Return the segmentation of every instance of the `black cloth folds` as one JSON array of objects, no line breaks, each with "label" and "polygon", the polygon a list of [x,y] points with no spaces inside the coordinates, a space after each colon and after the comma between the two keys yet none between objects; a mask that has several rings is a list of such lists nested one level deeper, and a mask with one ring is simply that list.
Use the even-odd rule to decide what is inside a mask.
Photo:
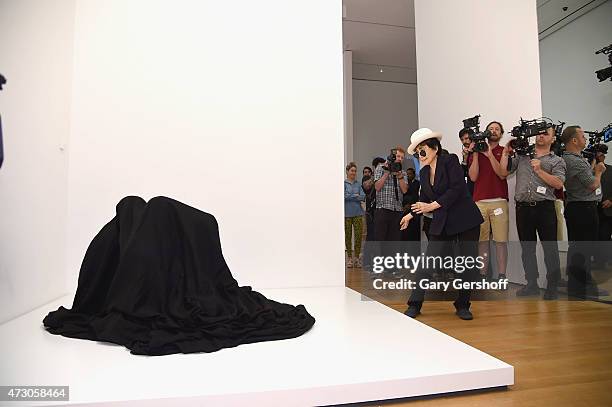
[{"label": "black cloth folds", "polygon": [[48,332],[69,337],[116,343],[129,348],[132,354],[161,355],[177,353],[212,352],[246,343],[293,338],[302,335],[312,327],[315,321],[302,304],[295,306],[272,301],[247,286],[240,287],[231,274],[222,254],[217,222],[214,216],[167,197],[155,197],[147,203],[141,197],[127,196],[117,204],[116,215],[95,237],[88,247],[80,271],[77,290],[71,310],[63,307],[48,314],[43,321]]}]

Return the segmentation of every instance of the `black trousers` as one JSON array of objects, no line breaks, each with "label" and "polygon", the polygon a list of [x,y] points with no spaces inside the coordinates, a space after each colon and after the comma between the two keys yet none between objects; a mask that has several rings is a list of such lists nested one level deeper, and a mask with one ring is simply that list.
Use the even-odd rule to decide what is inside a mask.
[{"label": "black trousers", "polygon": [[413,214],[414,218],[410,221],[406,229],[400,231],[400,237],[402,241],[421,241],[421,230],[420,226],[421,220],[421,215],[417,214]]},{"label": "black trousers", "polygon": [[516,203],[516,215],[517,229],[522,251],[522,261],[525,272],[525,276],[529,285],[537,285],[537,280],[539,275],[537,263],[536,251],[537,237],[539,236],[544,252],[544,259],[547,271],[547,286],[552,289],[556,287],[560,278],[560,263],[557,238],[557,218],[554,201],[546,200],[535,203],[535,206],[527,206],[523,203],[519,202]]},{"label": "black trousers", "polygon": [[374,219],[375,241],[401,241],[400,226],[400,222],[404,212],[398,211],[394,211],[386,209],[376,208],[374,215]]},{"label": "black trousers", "polygon": [[366,241],[373,241],[375,240],[375,236],[374,215],[374,210],[368,210],[365,215],[366,219],[366,228],[367,230]]},{"label": "black trousers", "polygon": [[[475,259],[478,255],[478,244],[480,232],[480,225],[458,234],[450,235],[435,235],[429,234],[429,241],[426,253],[426,257],[439,256],[443,257],[447,255],[449,251],[449,247],[458,256],[469,256]],[[432,270],[420,268],[415,274],[416,288],[412,291],[408,301],[408,306],[416,306],[420,309],[424,300],[425,290],[419,285],[422,280],[431,280]],[[456,309],[469,308],[470,304],[471,289],[460,289],[454,304]],[[475,277],[479,274],[476,267],[472,267],[465,270],[460,277],[463,282],[467,282],[474,281]]]},{"label": "black trousers", "polygon": [[373,216],[367,213],[367,226],[368,230],[363,253],[364,265],[368,271],[373,263],[373,258],[377,256],[393,256],[402,249],[399,243],[401,239],[400,228],[400,223],[403,213],[399,211],[394,211],[378,208],[373,211]]},{"label": "black trousers", "polygon": [[564,216],[566,220],[569,247],[568,248],[567,270],[568,280],[568,294],[573,297],[577,297],[584,298],[586,293],[586,286],[592,282],[591,271],[591,258],[596,252],[599,229],[599,222],[597,210],[597,202],[592,201],[590,202],[567,202],[565,209]]}]

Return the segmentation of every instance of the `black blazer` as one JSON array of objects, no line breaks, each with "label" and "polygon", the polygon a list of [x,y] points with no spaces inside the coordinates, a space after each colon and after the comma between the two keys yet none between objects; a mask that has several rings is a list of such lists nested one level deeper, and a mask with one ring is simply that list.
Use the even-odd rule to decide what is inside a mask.
[{"label": "black blazer", "polygon": [[430,166],[423,167],[420,171],[421,188],[419,200],[428,203],[436,201],[442,206],[438,209],[432,212],[433,218],[429,227],[429,233],[433,235],[451,235],[463,232],[480,225],[484,220],[478,208],[469,195],[464,177],[464,172],[459,162],[457,155],[453,154],[438,155],[433,188],[430,182]]}]

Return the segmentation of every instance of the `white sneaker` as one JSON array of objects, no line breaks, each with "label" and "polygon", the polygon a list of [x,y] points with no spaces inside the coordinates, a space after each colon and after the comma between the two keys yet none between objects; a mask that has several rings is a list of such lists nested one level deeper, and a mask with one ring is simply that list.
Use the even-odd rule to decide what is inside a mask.
[{"label": "white sneaker", "polygon": [[353,266],[353,262],[352,258],[349,257],[347,260],[347,266],[348,268],[352,268]]}]

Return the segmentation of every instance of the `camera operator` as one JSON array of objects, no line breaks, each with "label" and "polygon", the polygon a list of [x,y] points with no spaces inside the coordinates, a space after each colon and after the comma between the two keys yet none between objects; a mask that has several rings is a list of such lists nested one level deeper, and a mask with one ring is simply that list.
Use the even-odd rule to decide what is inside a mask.
[{"label": "camera operator", "polygon": [[[469,177],[474,183],[473,199],[478,207],[484,219],[480,227],[479,248],[479,255],[489,259],[489,242],[491,233],[496,246],[496,254],[498,271],[500,280],[506,278],[506,272],[508,252],[507,248],[509,225],[508,198],[508,185],[500,164],[504,148],[498,144],[503,134],[503,126],[498,121],[493,121],[487,125],[486,130],[489,134],[488,141],[488,148],[484,151],[468,155],[469,171]],[[481,272],[482,278],[487,276],[488,260]]]},{"label": "camera operator", "polygon": [[[408,192],[408,185],[405,180],[404,173],[401,169],[401,164],[405,156],[405,152],[403,148],[398,146],[393,150],[386,163],[377,167],[374,175],[376,195],[376,206],[374,217],[375,241],[400,241],[400,231],[397,226],[402,218],[403,210],[402,204],[403,194]],[[400,171],[392,171],[394,167],[398,167]],[[395,161],[391,162],[394,154]]]},{"label": "camera operator", "polygon": [[459,131],[459,138],[461,142],[462,146],[462,160],[461,165],[464,171],[464,178],[466,179],[466,183],[470,196],[473,196],[474,190],[474,184],[469,177],[468,156],[473,152],[471,151],[473,144],[469,137],[470,133],[470,129],[464,128]]},{"label": "camera operator", "polygon": [[602,199],[599,205],[598,209],[599,225],[598,236],[600,243],[599,253],[597,257],[598,266],[605,267],[610,258],[607,251],[610,247],[610,243],[612,232],[612,166],[605,164],[605,160],[608,149],[606,145],[602,145],[602,148],[596,154],[595,158],[597,163],[604,163],[606,169],[601,177]]},{"label": "camera operator", "polygon": [[596,295],[597,291],[591,276],[591,258],[595,251],[593,242],[598,241],[598,217],[597,208],[602,196],[601,185],[601,178],[606,168],[605,163],[593,160],[591,164],[580,154],[587,145],[583,129],[578,126],[569,126],[563,131],[561,139],[565,146],[565,151],[563,155],[567,168],[567,173],[565,182],[566,196],[565,218],[567,226],[569,247],[567,264],[568,286],[568,294],[573,297],[585,298],[588,290],[590,295]]},{"label": "camera operator", "polygon": [[[373,173],[369,176],[365,175],[365,168],[364,170],[364,176],[362,179],[362,187],[366,195],[366,211],[365,215],[366,219],[366,241],[371,241],[375,240],[374,213],[376,206],[376,190],[374,187],[374,180]],[[386,162],[382,157],[377,157],[371,162],[375,172],[378,167]]]},{"label": "camera operator", "polygon": [[[557,239],[557,217],[555,207],[555,190],[563,187],[566,169],[565,161],[551,151],[551,146],[555,140],[555,127],[548,127],[545,133],[536,136],[534,158],[524,155],[517,155],[510,160],[508,155],[514,153],[510,143],[504,148],[500,163],[503,175],[516,172],[516,185],[515,196],[517,229],[522,251],[522,259],[527,285],[516,292],[517,296],[539,295],[537,280],[539,275],[536,254],[537,235],[539,236],[544,252],[544,259],[547,271],[547,287],[543,297],[546,301],[558,298],[556,287],[560,278],[560,263]],[[511,166],[508,172],[508,165],[509,159]]]}]

